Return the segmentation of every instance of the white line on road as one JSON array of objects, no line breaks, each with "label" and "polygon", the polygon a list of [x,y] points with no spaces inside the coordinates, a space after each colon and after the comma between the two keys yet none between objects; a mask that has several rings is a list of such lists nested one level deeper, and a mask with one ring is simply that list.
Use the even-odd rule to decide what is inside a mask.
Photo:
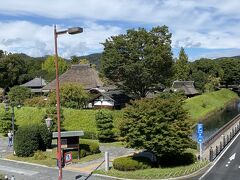
[{"label": "white line on road", "polygon": [[0,170],[4,171],[9,172],[20,174],[31,176],[40,173],[36,171],[27,170],[18,168],[14,168],[11,166],[4,166],[0,165]]},{"label": "white line on road", "polygon": [[215,159],[212,165],[199,179],[200,180],[210,172],[211,170],[220,159],[224,154],[230,147],[238,137],[240,134],[239,132],[235,137],[225,149],[220,155],[217,159]]},{"label": "white line on road", "polygon": [[228,167],[228,164],[226,164],[226,167]]},{"label": "white line on road", "polygon": [[235,153],[228,159],[231,161],[235,159],[235,157],[236,153]]},{"label": "white line on road", "polygon": [[228,163],[229,165],[231,161],[228,161]]}]

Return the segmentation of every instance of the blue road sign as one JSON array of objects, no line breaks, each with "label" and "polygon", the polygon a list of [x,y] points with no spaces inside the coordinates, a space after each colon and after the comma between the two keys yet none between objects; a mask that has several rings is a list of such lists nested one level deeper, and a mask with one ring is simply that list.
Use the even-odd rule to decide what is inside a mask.
[{"label": "blue road sign", "polygon": [[203,141],[203,124],[199,124],[201,123],[197,124],[197,139],[198,143],[202,143]]}]

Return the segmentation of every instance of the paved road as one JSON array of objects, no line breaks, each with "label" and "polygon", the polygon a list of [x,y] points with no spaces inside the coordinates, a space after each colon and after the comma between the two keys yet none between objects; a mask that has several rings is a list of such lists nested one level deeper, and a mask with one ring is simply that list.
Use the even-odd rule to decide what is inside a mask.
[{"label": "paved road", "polygon": [[[13,174],[16,179],[17,180],[54,180],[58,179],[58,169],[38,166],[26,164],[18,162],[13,162],[0,159],[0,172],[4,174],[7,174],[10,178]],[[63,170],[63,180],[76,180],[74,179],[83,180],[103,180],[103,178],[97,177],[89,176],[86,174],[82,174],[78,172],[68,171]]]},{"label": "paved road", "polygon": [[239,180],[240,178],[240,136],[237,137],[237,138],[227,151],[224,154],[220,159],[210,171],[207,175],[202,178],[202,180]]}]

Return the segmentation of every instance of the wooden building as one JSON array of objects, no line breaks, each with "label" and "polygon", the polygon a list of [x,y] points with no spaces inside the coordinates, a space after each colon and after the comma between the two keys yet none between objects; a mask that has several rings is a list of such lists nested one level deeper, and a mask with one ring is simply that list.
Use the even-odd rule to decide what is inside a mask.
[{"label": "wooden building", "polygon": [[32,93],[37,94],[42,94],[44,92],[48,92],[45,90],[43,90],[43,87],[46,86],[46,80],[44,80],[44,79],[40,77],[37,77],[33,79],[28,82],[24,83],[26,84],[19,85],[25,87],[26,87],[30,89]]},{"label": "wooden building", "polygon": [[174,81],[171,88],[172,91],[175,92],[183,91],[187,97],[191,97],[196,95],[200,93],[195,89],[194,85],[194,81]]}]

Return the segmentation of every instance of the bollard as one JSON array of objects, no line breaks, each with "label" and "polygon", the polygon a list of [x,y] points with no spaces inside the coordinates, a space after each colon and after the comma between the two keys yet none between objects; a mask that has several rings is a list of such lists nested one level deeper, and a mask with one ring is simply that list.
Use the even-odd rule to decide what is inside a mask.
[{"label": "bollard", "polygon": [[211,146],[210,148],[209,152],[210,150],[209,155],[209,159],[211,163],[213,160],[213,150]]},{"label": "bollard", "polygon": [[227,135],[227,144],[229,141],[229,135]]},{"label": "bollard", "polygon": [[105,152],[105,171],[109,171],[109,153],[107,152]]},{"label": "bollard", "polygon": [[6,174],[4,177],[4,180],[8,180],[8,176]]},{"label": "bollard", "polygon": [[232,136],[234,137],[235,134],[234,129],[233,127],[232,129]]},{"label": "bollard", "polygon": [[225,147],[226,146],[226,142],[225,135],[223,135],[223,146]]},{"label": "bollard", "polygon": [[13,174],[10,180],[15,180],[15,178]]},{"label": "bollard", "polygon": [[219,151],[218,150],[218,146],[216,146],[216,157],[218,155]]},{"label": "bollard", "polygon": [[220,143],[220,152],[223,148],[223,144],[221,140]]}]

